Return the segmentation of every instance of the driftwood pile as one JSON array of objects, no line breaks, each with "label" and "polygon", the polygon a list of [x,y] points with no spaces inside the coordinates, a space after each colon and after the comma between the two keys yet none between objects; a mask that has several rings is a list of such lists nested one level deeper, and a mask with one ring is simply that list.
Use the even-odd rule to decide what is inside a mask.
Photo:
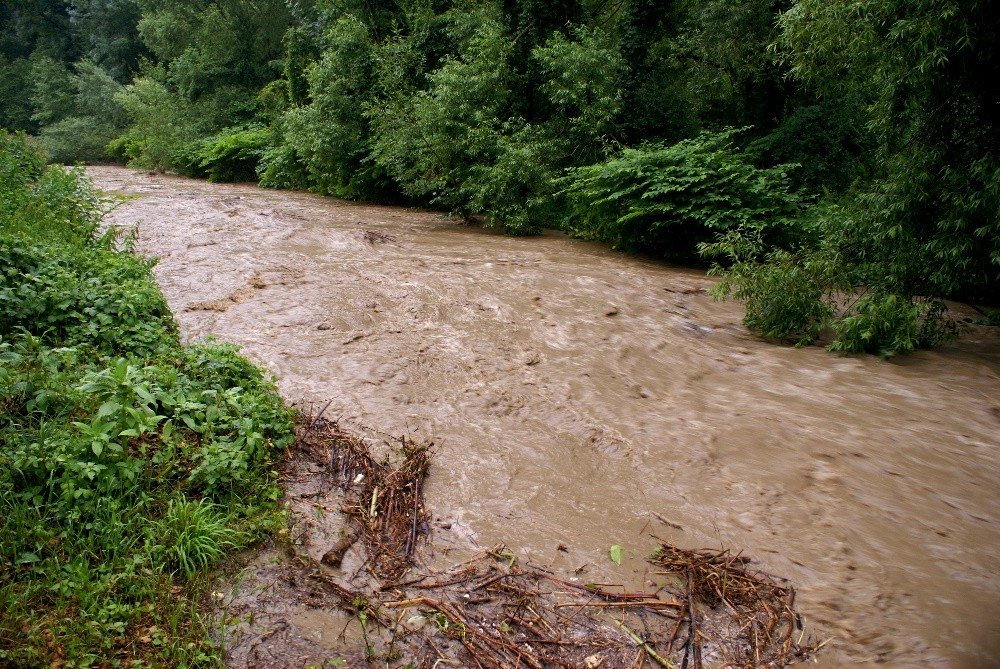
[{"label": "driftwood pile", "polygon": [[[724,551],[686,550],[663,543],[653,551],[651,575],[660,576],[658,590],[639,593],[615,592],[612,586],[581,583],[573,577],[562,578],[544,568],[520,564],[515,554],[500,544],[442,572],[417,567],[421,544],[429,540],[429,518],[420,492],[431,462],[428,447],[405,440],[378,445],[343,431],[336,423],[316,417],[303,419],[293,458],[307,458],[342,493],[341,511],[349,521],[342,538],[309,571],[309,579],[327,592],[325,601],[359,619],[365,631],[365,655],[379,666],[431,669],[448,666],[488,669],[545,668],[622,669],[657,666],[680,669],[708,667],[781,667],[806,657],[812,649],[801,646],[800,619],[793,609],[795,589],[751,568],[747,558]],[[363,547],[364,562],[359,569],[342,570],[341,559],[352,546]]]}]

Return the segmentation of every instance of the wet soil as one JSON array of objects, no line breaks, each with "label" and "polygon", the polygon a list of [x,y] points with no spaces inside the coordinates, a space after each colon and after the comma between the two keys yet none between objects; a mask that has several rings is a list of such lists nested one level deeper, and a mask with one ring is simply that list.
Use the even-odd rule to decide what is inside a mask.
[{"label": "wet soil", "polygon": [[[710,300],[711,280],[699,272],[626,256],[552,233],[529,239],[509,238],[428,213],[101,167],[88,170],[99,187],[137,196],[110,215],[113,222],[140,225],[140,251],[160,258],[156,276],[189,339],[212,335],[239,343],[247,355],[273,371],[286,398],[330,405],[326,417],[435,444],[434,462],[425,492],[439,544],[474,550],[504,542],[522,558],[567,575],[583,568],[588,578],[641,591],[648,576],[647,555],[659,538],[690,548],[725,547],[756,557],[763,570],[792,580],[809,635],[829,642],[818,659],[826,667],[883,662],[890,666],[978,667],[1000,663],[1000,463],[1000,331],[971,325],[964,339],[890,363],[867,357],[840,358],[815,347],[793,350],[756,339],[740,325],[741,306]],[[625,547],[621,568],[607,558],[612,544]],[[325,639],[326,620],[300,622]]]}]

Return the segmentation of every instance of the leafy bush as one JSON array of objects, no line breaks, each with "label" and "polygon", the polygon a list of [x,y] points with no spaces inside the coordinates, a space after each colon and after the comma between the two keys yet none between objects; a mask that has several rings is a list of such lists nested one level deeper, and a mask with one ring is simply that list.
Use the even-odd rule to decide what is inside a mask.
[{"label": "leafy bush", "polygon": [[25,198],[30,196],[31,187],[45,170],[46,164],[45,156],[38,148],[33,146],[30,140],[22,134],[11,134],[0,130],[0,187],[5,197],[0,200],[0,205],[4,224],[9,223]]},{"label": "leafy bush", "polygon": [[40,239],[69,240],[92,239],[97,228],[102,210],[106,203],[97,196],[78,170],[47,169],[43,149],[35,141],[20,135],[9,135],[0,130],[0,224],[0,234],[34,236]]},{"label": "leafy bush", "polygon": [[783,165],[767,169],[758,169],[731,144],[738,131],[731,129],[720,133],[703,133],[697,137],[671,145],[648,144],[636,149],[625,149],[620,156],[602,163],[571,169],[560,182],[571,209],[564,223],[567,230],[579,237],[604,241],[626,251],[639,251],[667,257],[693,257],[698,243],[710,241],[715,234],[742,226],[755,229],[770,245],[797,235],[795,218],[800,206],[799,197],[790,191],[787,173],[791,166]]},{"label": "leafy bush", "polygon": [[302,158],[298,154],[292,145],[282,142],[265,149],[258,167],[259,185],[263,187],[302,190],[308,190],[310,186],[310,176]]},{"label": "leafy bush", "polygon": [[745,303],[744,325],[766,337],[805,345],[823,336],[832,335],[828,348],[844,353],[871,353],[887,357],[941,344],[957,334],[957,327],[940,301],[892,292],[890,278],[877,274],[877,269],[845,260],[853,251],[855,227],[853,210],[827,201],[809,209],[799,221],[800,239],[783,247],[774,247],[764,242],[759,228],[741,227],[719,235],[715,242],[700,244],[701,254],[720,260],[709,272],[723,277],[712,293],[718,300],[732,297]]},{"label": "leafy bush", "polygon": [[[272,459],[292,439],[291,417],[271,382],[231,346],[211,342],[184,347],[150,272],[151,263],[120,249],[116,233],[96,234],[104,204],[77,172],[45,167],[41,156],[22,138],[0,135],[0,207],[0,398],[0,609],[11,614],[0,618],[0,666],[46,667],[56,661],[85,667],[107,657],[128,657],[170,666],[212,663],[212,645],[190,599],[176,597],[171,573],[195,580],[225,551],[244,542],[277,511],[267,505],[279,495],[272,479]],[[161,629],[154,645],[134,644],[139,625]]]},{"label": "leafy bush", "polygon": [[0,317],[0,332],[12,332],[19,328],[37,335],[45,335],[59,341],[86,343],[107,354],[134,353],[146,356],[172,344],[176,328],[165,301],[150,277],[150,264],[121,254],[104,244],[91,241],[82,249],[69,243],[42,242],[0,233],[0,263],[4,268],[0,276],[0,298],[6,306]]},{"label": "leafy bush", "polygon": [[815,0],[799,0],[779,17],[778,53],[789,65],[792,76],[830,99],[857,100],[851,106],[862,111],[868,139],[870,176],[847,194],[852,204],[850,215],[822,230],[823,241],[849,280],[848,307],[837,319],[837,349],[849,351],[902,352],[947,339],[955,331],[940,303],[941,298],[994,298],[1000,281],[1000,164],[995,148],[1000,142],[993,82],[999,56],[993,46],[1000,19],[990,3],[979,1],[946,5],[863,0],[846,12],[841,4]]},{"label": "leafy bush", "polygon": [[758,157],[754,162],[767,164],[792,163],[801,165],[790,175],[798,188],[818,196],[825,192],[841,193],[847,190],[855,180],[871,171],[873,167],[870,155],[871,141],[857,100],[838,98],[826,100],[819,104],[798,107],[772,132],[752,142],[747,152]]},{"label": "leafy bush", "polygon": [[957,336],[957,324],[945,315],[946,307],[940,300],[915,298],[872,290],[861,295],[847,312],[833,324],[838,337],[830,344],[830,349],[847,353],[872,353],[884,357],[908,353],[918,349],[937,346]]},{"label": "leafy bush", "polygon": [[257,181],[258,166],[272,142],[272,131],[260,125],[254,125],[246,128],[228,128],[213,136],[196,142],[188,147],[185,161],[189,167],[189,171],[199,176],[206,176],[211,182],[242,182]]},{"label": "leafy bush", "polygon": [[803,249],[793,252],[783,249],[768,249],[758,231],[739,228],[719,235],[715,244],[702,244],[699,249],[706,256],[725,258],[726,268],[715,265],[709,273],[724,275],[723,280],[712,289],[715,299],[734,298],[744,303],[745,313],[743,321],[746,326],[766,337],[784,341],[792,341],[799,347],[817,339],[830,324],[835,311],[834,283],[828,275],[829,266],[823,262],[822,254]]}]

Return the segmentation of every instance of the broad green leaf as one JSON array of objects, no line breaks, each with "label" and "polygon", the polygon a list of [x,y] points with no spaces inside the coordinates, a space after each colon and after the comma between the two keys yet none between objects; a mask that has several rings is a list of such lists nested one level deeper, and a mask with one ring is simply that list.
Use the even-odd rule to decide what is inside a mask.
[{"label": "broad green leaf", "polygon": [[122,408],[119,404],[113,401],[107,401],[100,406],[97,414],[99,418],[110,416],[115,414]]}]

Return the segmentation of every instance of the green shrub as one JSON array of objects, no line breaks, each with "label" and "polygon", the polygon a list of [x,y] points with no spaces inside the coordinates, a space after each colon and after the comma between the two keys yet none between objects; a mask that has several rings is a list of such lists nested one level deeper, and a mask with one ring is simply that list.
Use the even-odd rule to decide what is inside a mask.
[{"label": "green shrub", "polygon": [[725,256],[726,268],[716,265],[709,273],[724,275],[723,280],[713,288],[712,294],[717,299],[734,298],[744,303],[745,313],[743,321],[746,326],[764,336],[782,341],[792,341],[798,346],[809,344],[821,335],[830,324],[836,310],[831,282],[824,272],[825,267],[817,255],[806,259],[807,251],[796,253],[781,249],[765,251],[765,246],[759,235],[755,236],[744,229],[736,229],[720,235],[714,244],[702,244],[700,248],[703,254],[717,257]]},{"label": "green shrub", "polygon": [[259,181],[260,186],[268,188],[307,190],[310,186],[310,179],[308,171],[301,156],[299,156],[294,147],[282,141],[264,150],[258,169]]},{"label": "green shrub", "polygon": [[260,163],[272,141],[272,130],[259,125],[255,125],[244,128],[228,128],[213,136],[196,142],[189,146],[186,152],[186,161],[191,172],[199,176],[207,176],[211,182],[254,182],[258,180],[257,170]]},{"label": "green shrub", "polygon": [[0,316],[0,332],[12,332],[17,328],[58,341],[86,343],[107,354],[133,353],[147,356],[174,343],[175,324],[165,301],[151,279],[149,263],[129,254],[122,254],[107,245],[88,240],[87,246],[33,240],[23,236],[0,233],[0,300],[6,305]]},{"label": "green shrub", "polygon": [[833,326],[837,336],[829,349],[846,353],[872,353],[884,357],[908,353],[918,349],[937,346],[957,336],[957,325],[952,319],[945,317],[946,307],[940,300],[920,299],[876,291],[863,293]]},{"label": "green shrub", "polygon": [[717,233],[743,226],[758,231],[770,245],[796,235],[795,219],[800,203],[798,196],[790,191],[787,175],[790,165],[758,170],[732,143],[739,130],[730,130],[719,133],[703,133],[697,137],[668,146],[655,144],[624,150],[619,157],[601,163],[569,170],[560,183],[571,210],[563,225],[575,236],[608,242],[621,249],[667,257],[694,257],[697,244],[712,240]]},{"label": "green shrub", "polygon": [[0,200],[0,221],[4,226],[15,224],[14,214],[25,208],[25,201],[32,196],[32,188],[39,178],[46,171],[46,158],[40,148],[34,145],[23,133],[13,134],[0,130],[0,192],[3,196]]},{"label": "green shrub", "polygon": [[444,59],[441,66],[427,75],[428,89],[404,95],[393,89],[395,71],[383,72],[383,85],[389,92],[387,98],[368,107],[366,113],[372,125],[372,156],[393,178],[407,194],[464,216],[483,215],[487,224],[501,226],[508,232],[519,234],[536,232],[546,221],[540,219],[539,197],[550,192],[555,146],[542,129],[513,114],[514,103],[511,87],[516,76],[511,62],[514,44],[499,21],[484,11],[456,15],[451,31],[459,46],[457,55]]},{"label": "green shrub", "polygon": [[827,348],[844,353],[871,353],[887,357],[941,344],[957,335],[957,326],[939,300],[897,294],[886,288],[886,277],[873,273],[871,267],[845,262],[844,254],[857,252],[853,245],[854,219],[852,211],[831,202],[821,202],[805,212],[798,224],[799,240],[777,248],[765,242],[759,228],[741,227],[719,235],[714,242],[700,245],[701,254],[720,260],[709,272],[723,277],[712,293],[717,299],[734,298],[745,304],[744,325],[764,336],[805,346],[823,336],[833,335]]}]

